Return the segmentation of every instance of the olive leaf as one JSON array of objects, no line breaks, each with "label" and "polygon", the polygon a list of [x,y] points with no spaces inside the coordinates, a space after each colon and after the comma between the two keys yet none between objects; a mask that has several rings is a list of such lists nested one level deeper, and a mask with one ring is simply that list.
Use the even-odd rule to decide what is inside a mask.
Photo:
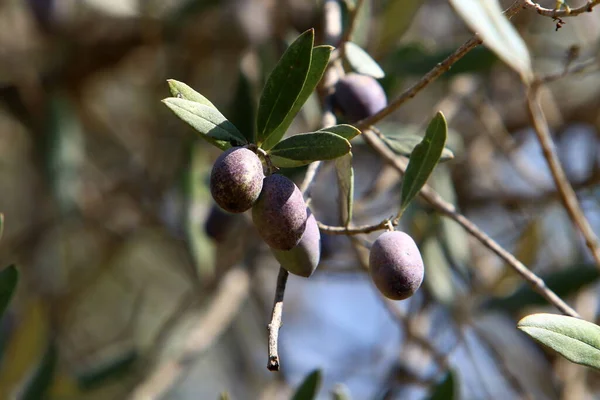
[{"label": "olive leaf", "polygon": [[441,157],[445,144],[447,136],[447,126],[445,118],[441,112],[438,112],[428,125],[425,136],[421,142],[414,149],[411,154],[409,163],[406,169],[401,190],[401,199],[400,214],[404,211],[409,204],[425,184]]},{"label": "olive leaf", "polygon": [[251,82],[246,73],[241,69],[240,69],[234,98],[230,107],[230,120],[242,133],[248,142],[253,143],[254,141],[255,118],[256,106]]},{"label": "olive leaf", "polygon": [[427,399],[430,400],[453,400],[458,398],[458,383],[456,378],[456,374],[450,369],[443,380],[433,387],[432,391],[430,395]]},{"label": "olive leaf", "polygon": [[305,165],[318,160],[332,160],[347,154],[351,151],[351,145],[347,140],[335,134],[317,131],[317,132],[298,134],[290,137],[280,142],[268,152],[273,163],[276,167],[287,168]]},{"label": "olive leaf", "polygon": [[168,98],[161,101],[182,120],[187,123],[200,133],[203,138],[220,149],[225,150],[230,147],[247,143],[244,137],[233,124],[224,117],[217,109],[204,104],[180,98]]},{"label": "olive leaf", "polygon": [[56,344],[52,341],[50,341],[42,358],[42,359],[35,372],[26,384],[22,393],[19,397],[22,400],[35,400],[48,398],[48,393],[55,375],[58,358],[58,350]]},{"label": "olive leaf", "polygon": [[315,400],[322,380],[322,374],[320,370],[316,370],[307,375],[302,384],[298,388],[291,400]]},{"label": "olive leaf", "polygon": [[567,316],[542,313],[526,316],[518,322],[517,327],[539,342],[552,349],[574,363],[591,367],[596,369],[600,369],[600,326],[584,320]]},{"label": "olive leaf", "polygon": [[12,265],[0,271],[0,317],[4,314],[13,295],[19,278],[19,274],[17,268],[13,265]]},{"label": "olive leaf", "polygon": [[280,141],[291,124],[293,120],[314,90],[321,79],[327,66],[333,47],[329,46],[317,46],[312,49],[312,56],[307,76],[301,91],[289,112],[288,112],[283,121],[264,142],[261,147],[266,150],[270,149]]},{"label": "olive leaf", "polygon": [[345,226],[348,226],[352,219],[353,207],[354,185],[354,171],[352,165],[352,152],[340,157],[335,160],[336,174],[338,182],[340,205],[342,215],[342,219]]},{"label": "olive leaf", "polygon": [[171,94],[175,97],[195,102],[217,109],[217,107],[205,97],[184,83],[171,79],[167,80]]},{"label": "olive leaf", "polygon": [[[385,144],[395,153],[403,156],[410,157],[412,152],[417,145],[422,141],[423,137],[418,135],[410,134],[403,134],[403,135],[392,137],[382,137]],[[442,162],[450,160],[454,158],[454,154],[449,148],[444,147],[439,161]]]},{"label": "olive leaf", "polygon": [[366,51],[356,44],[352,42],[346,42],[344,50],[346,59],[354,71],[361,74],[368,75],[374,78],[379,79],[383,78],[385,74],[381,67],[378,64]]},{"label": "olive leaf", "polygon": [[4,229],[4,214],[2,213],[0,213],[0,239],[2,238]]},{"label": "olive leaf", "polygon": [[105,384],[109,381],[120,378],[132,371],[137,360],[139,360],[139,353],[135,350],[129,350],[105,363],[95,366],[89,370],[81,374],[77,378],[77,382],[79,387],[84,390],[91,390]]},{"label": "olive leaf", "polygon": [[[257,114],[257,142],[261,147],[286,119],[300,95],[307,79],[311,62],[314,38],[314,30],[310,29],[299,36],[287,49],[267,79],[260,98]],[[273,139],[267,143],[273,145]]]},{"label": "olive leaf", "polygon": [[332,133],[342,137],[349,141],[355,137],[361,134],[361,131],[357,128],[351,125],[343,124],[322,128],[319,130],[322,131]]}]

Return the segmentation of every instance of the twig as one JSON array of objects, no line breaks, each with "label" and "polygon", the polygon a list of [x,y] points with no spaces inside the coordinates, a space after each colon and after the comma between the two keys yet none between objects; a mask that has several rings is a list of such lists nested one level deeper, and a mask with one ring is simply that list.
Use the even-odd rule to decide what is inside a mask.
[{"label": "twig", "polygon": [[545,8],[536,3],[531,0],[523,0],[523,4],[526,8],[533,9],[539,14],[545,16],[553,18],[571,17],[576,16],[580,14],[588,12],[592,12],[593,7],[600,4],[600,0],[591,0],[587,1],[584,5],[575,9],[567,8],[563,10]]},{"label": "twig", "polygon": [[249,294],[250,278],[248,272],[240,266],[230,270],[223,278],[216,294],[204,315],[193,327],[183,347],[178,354],[166,360],[158,366],[154,370],[141,384],[136,387],[131,397],[134,400],[148,400],[161,398],[167,389],[176,381],[190,361],[208,348],[228,327]]},{"label": "twig", "polygon": [[593,256],[598,268],[600,268],[600,244],[584,214],[577,199],[575,192],[568,180],[557,155],[554,148],[555,147],[550,134],[548,124],[540,104],[538,93],[539,85],[533,85],[528,89],[527,96],[527,105],[530,118],[539,141],[545,158],[547,162],[562,202],[574,225],[579,229],[583,236],[586,244]]},{"label": "twig", "polygon": [[339,44],[340,52],[340,58],[343,60],[345,56],[345,46],[346,42],[350,41],[355,28],[358,14],[363,4],[364,0],[357,0],[357,1],[353,9],[350,10],[348,18],[348,27],[343,36]]},{"label": "twig", "polygon": [[392,223],[393,227],[399,225],[397,220],[386,219],[379,223],[374,225],[365,225],[351,228],[342,226],[334,226],[326,225],[320,222],[317,222],[319,229],[323,232],[333,235],[350,235],[365,234],[373,232],[380,230],[384,230],[388,229],[388,224]]},{"label": "twig", "polygon": [[269,335],[268,346],[269,357],[267,367],[271,371],[279,371],[280,365],[278,351],[278,336],[279,330],[282,324],[282,317],[283,303],[287,280],[289,275],[288,271],[281,267],[280,268],[278,276],[275,296],[271,320],[268,326]]},{"label": "twig", "polygon": [[[443,61],[437,65],[426,74],[417,82],[405,91],[386,107],[377,113],[354,124],[358,129],[363,130],[368,128],[381,120],[398,109],[403,104],[414,97],[427,86],[434,81],[451,68],[453,64],[459,60],[474,48],[483,43],[481,39],[475,35],[462,45]],[[517,0],[503,13],[510,18],[519,12],[522,8],[522,0]]]},{"label": "twig", "polygon": [[[455,221],[486,247],[491,250],[507,263],[541,295],[550,303],[563,313],[570,316],[579,317],[578,313],[567,304],[557,295],[547,287],[543,280],[530,270],[522,263],[490,237],[482,231],[472,222],[467,218],[456,210],[455,206],[445,201],[430,186],[426,185],[421,190],[419,194],[439,212]],[[397,170],[400,174],[404,174],[406,166],[406,162],[399,158],[380,141],[373,133],[368,130],[363,130],[363,136],[365,140],[383,159]]]},{"label": "twig", "polygon": [[[598,58],[591,58],[571,68],[566,68],[561,72],[547,75],[536,79],[534,84],[543,84],[552,82],[567,76],[572,75],[588,72],[597,72],[598,68],[600,68],[600,64]],[[588,71],[589,68],[594,66],[598,67],[594,70]]]}]

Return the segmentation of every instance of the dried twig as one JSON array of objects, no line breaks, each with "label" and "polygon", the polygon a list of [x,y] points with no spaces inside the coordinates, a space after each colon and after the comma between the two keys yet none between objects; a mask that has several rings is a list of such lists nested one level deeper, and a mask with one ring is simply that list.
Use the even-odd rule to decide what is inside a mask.
[{"label": "dried twig", "polygon": [[271,320],[268,326],[269,337],[268,342],[268,349],[269,355],[267,367],[270,371],[279,371],[280,365],[278,351],[278,336],[279,330],[282,324],[282,317],[283,303],[286,285],[289,274],[284,268],[280,267],[278,276]]},{"label": "dried twig", "polygon": [[523,0],[523,5],[527,8],[536,10],[537,13],[541,15],[553,18],[571,17],[576,16],[580,14],[588,12],[592,12],[593,7],[597,6],[600,2],[600,0],[590,0],[580,7],[574,9],[568,8],[568,7],[562,10],[545,8],[531,0]]}]

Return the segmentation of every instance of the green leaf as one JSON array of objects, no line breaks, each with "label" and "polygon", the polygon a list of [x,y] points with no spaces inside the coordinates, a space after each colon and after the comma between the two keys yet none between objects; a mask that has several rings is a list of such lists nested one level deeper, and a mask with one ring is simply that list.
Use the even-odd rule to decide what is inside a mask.
[{"label": "green leaf", "polygon": [[336,174],[338,182],[340,205],[342,215],[342,219],[345,226],[348,226],[352,219],[353,207],[354,185],[354,171],[352,165],[352,152],[340,157],[335,160]]},{"label": "green leaf", "polygon": [[8,307],[8,306],[16,288],[18,281],[19,277],[19,273],[17,269],[14,265],[12,265],[0,271],[0,319]]},{"label": "green leaf", "polygon": [[342,137],[349,141],[355,137],[361,134],[361,131],[353,126],[345,124],[338,125],[322,128],[319,131],[332,133]]},{"label": "green leaf", "polygon": [[345,56],[352,69],[356,72],[362,74],[372,76],[373,78],[380,79],[384,77],[385,73],[375,60],[364,50],[356,44],[351,42],[346,42],[345,47]]},{"label": "green leaf", "polygon": [[0,239],[1,239],[3,235],[4,225],[4,214],[2,213],[0,213]]},{"label": "green leaf", "polygon": [[51,386],[55,374],[58,356],[57,348],[55,343],[51,341],[48,346],[42,359],[34,374],[26,385],[22,394],[19,398],[21,400],[36,400],[48,398],[47,393]]},{"label": "green leaf", "polygon": [[130,350],[110,361],[101,365],[97,366],[90,370],[82,374],[77,377],[78,386],[84,390],[90,390],[98,387],[114,379],[119,379],[134,369],[135,362],[140,358],[136,350]]},{"label": "green leaf", "polygon": [[489,48],[497,54],[499,58],[520,74],[524,82],[531,82],[533,75],[530,55],[527,46],[517,31],[507,18],[503,13],[498,0],[449,0],[456,11],[467,25],[481,37],[485,46]]},{"label": "green leaf", "polygon": [[308,73],[306,80],[299,95],[290,111],[282,122],[261,146],[264,150],[269,150],[279,142],[286,132],[297,114],[313,92],[321,79],[327,66],[333,47],[329,46],[315,46],[312,51],[312,56]]},{"label": "green leaf", "polygon": [[256,108],[255,100],[252,89],[252,85],[248,77],[244,71],[240,69],[235,95],[231,105],[230,120],[242,133],[249,143],[254,143],[255,116]]},{"label": "green leaf", "polygon": [[[581,289],[596,282],[600,276],[600,273],[594,264],[587,264],[585,265],[576,265],[551,273],[540,275],[540,278],[545,282],[547,287],[554,292],[560,297],[563,298],[577,292]],[[527,284],[522,284],[522,286],[509,296],[498,298],[493,298],[483,304],[483,307],[489,309],[497,309],[509,312],[517,312],[529,306],[547,304],[547,301]]]},{"label": "green leaf", "polygon": [[447,136],[447,126],[446,121],[442,113],[438,112],[427,127],[426,134],[421,143],[416,146],[411,154],[410,160],[406,170],[402,184],[401,193],[401,211],[402,213],[424,185],[441,157],[445,144]]},{"label": "green leaf", "polygon": [[380,15],[377,26],[378,32],[377,36],[378,40],[377,48],[381,53],[385,54],[392,50],[402,36],[411,25],[418,10],[424,2],[420,0],[405,0],[403,1],[389,1],[385,3],[383,11]]},{"label": "green leaf", "polygon": [[320,370],[316,370],[307,375],[307,376],[301,385],[300,385],[291,400],[313,400],[315,399],[322,380],[322,375]]},{"label": "green leaf", "polygon": [[216,109],[218,108],[205,97],[184,83],[171,79],[167,80],[169,87],[172,96],[186,100],[196,102]]},{"label": "green leaf", "polygon": [[247,143],[244,137],[231,122],[226,119],[218,110],[209,106],[200,103],[178,98],[169,98],[162,100],[178,117],[198,131],[205,140],[219,148],[225,150],[233,145],[241,145]]},{"label": "green leaf", "polygon": [[[314,30],[310,29],[299,36],[290,46],[283,55],[269,76],[263,90],[259,103],[257,115],[257,141],[259,145],[264,143],[288,117],[301,93],[309,72],[311,62],[314,38]],[[268,142],[273,145],[272,141]]]},{"label": "green leaf", "polygon": [[351,151],[351,145],[347,140],[337,135],[327,132],[314,132],[295,135],[281,141],[269,152],[272,161],[276,166],[286,168],[305,165],[318,160],[332,160],[347,154]]},{"label": "green leaf", "polygon": [[[422,141],[423,137],[418,135],[408,134],[395,137],[383,137],[384,143],[395,153],[403,156],[410,157],[415,147]],[[452,151],[447,148],[443,148],[441,156],[439,161],[442,162],[453,159],[454,155]]]},{"label": "green leaf", "polygon": [[595,368],[600,370],[600,327],[590,322],[580,319],[566,316],[551,314],[541,313],[527,316],[519,321],[517,327],[539,342],[549,347],[571,361],[575,363]]},{"label": "green leaf", "polygon": [[456,377],[454,372],[451,370],[446,374],[445,378],[434,387],[430,395],[427,399],[430,400],[453,400],[458,398],[458,382],[456,382]]}]

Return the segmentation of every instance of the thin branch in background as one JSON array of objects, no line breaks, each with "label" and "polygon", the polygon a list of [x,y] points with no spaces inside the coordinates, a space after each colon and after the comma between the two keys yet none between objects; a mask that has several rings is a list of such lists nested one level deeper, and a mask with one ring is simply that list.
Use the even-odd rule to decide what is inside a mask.
[{"label": "thin branch in background", "polygon": [[287,281],[289,275],[288,271],[281,267],[280,267],[278,276],[271,320],[268,326],[269,337],[268,342],[268,350],[269,354],[267,368],[271,371],[279,371],[280,365],[278,351],[278,336],[279,330],[282,324],[282,319],[283,303]]},{"label": "thin branch in background", "polygon": [[588,73],[598,72],[600,69],[600,63],[598,58],[594,57],[579,64],[573,67],[566,66],[562,72],[558,73],[550,74],[536,79],[536,84],[544,84],[556,81],[567,76]]},{"label": "thin branch in background", "polygon": [[545,8],[536,3],[531,0],[523,0],[523,6],[530,9],[534,9],[538,14],[549,17],[553,18],[572,17],[584,13],[592,12],[593,8],[599,4],[600,4],[600,0],[590,0],[580,7],[573,9],[567,7],[563,10]]},{"label": "thin branch in background", "polygon": [[[422,189],[419,194],[423,198],[439,212],[455,221],[474,237],[481,243],[496,254],[515,270],[532,288],[563,313],[568,316],[579,317],[578,313],[561,299],[558,295],[548,288],[543,280],[530,270],[514,256],[476,226],[473,222],[457,211],[455,206],[447,202],[436,192],[429,186],[425,185]],[[406,168],[406,161],[395,156],[391,150],[389,150],[371,131],[367,130],[362,133],[365,141],[388,163],[396,169],[399,173],[403,175]]]},{"label": "thin branch in background", "polygon": [[539,101],[539,85],[534,85],[528,89],[527,96],[527,107],[532,124],[541,146],[545,158],[547,162],[562,202],[574,225],[579,229],[583,236],[586,244],[593,256],[598,268],[600,268],[600,243],[584,214],[581,208],[573,188],[569,182],[563,169],[555,150],[555,146],[550,135],[549,127]]}]

